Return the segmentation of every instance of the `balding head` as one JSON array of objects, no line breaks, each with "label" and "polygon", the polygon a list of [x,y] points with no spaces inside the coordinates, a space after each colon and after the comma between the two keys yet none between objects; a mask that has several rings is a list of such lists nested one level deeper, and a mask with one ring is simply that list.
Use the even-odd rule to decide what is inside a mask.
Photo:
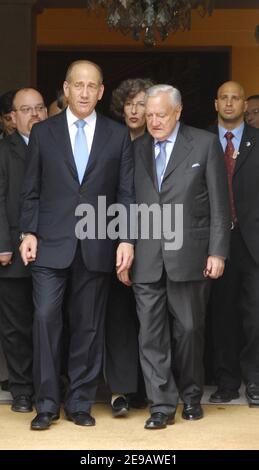
[{"label": "balding head", "polygon": [[102,97],[104,89],[102,82],[102,73],[100,67],[96,64],[92,62],[84,60],[80,60],[72,63],[68,69],[65,82],[64,83],[64,94],[71,112],[79,119],[84,119],[93,112],[97,103]]},{"label": "balding head", "polygon": [[103,75],[101,67],[97,64],[91,61],[85,60],[78,60],[71,63],[67,70],[65,79],[68,83],[70,81],[72,73],[74,72],[74,69],[79,68],[82,66],[87,66],[94,67],[98,73],[100,81],[101,84],[103,81]]},{"label": "balding head", "polygon": [[224,82],[218,89],[217,93],[217,97],[225,93],[235,93],[237,94],[244,99],[245,99],[245,92],[243,86],[239,83],[235,81],[226,81],[228,82]]},{"label": "balding head", "polygon": [[217,93],[217,98],[215,101],[215,107],[218,113],[218,121],[220,125],[230,130],[235,128],[239,126],[244,120],[244,113],[247,107],[247,103],[245,99],[245,92],[243,86],[237,82],[233,81],[227,81],[220,86]]},{"label": "balding head", "polygon": [[36,90],[32,88],[25,88],[18,90],[14,97],[13,104],[12,118],[16,126],[18,131],[22,134],[29,136],[32,127],[34,123],[39,122],[47,118],[47,112],[42,95]]}]

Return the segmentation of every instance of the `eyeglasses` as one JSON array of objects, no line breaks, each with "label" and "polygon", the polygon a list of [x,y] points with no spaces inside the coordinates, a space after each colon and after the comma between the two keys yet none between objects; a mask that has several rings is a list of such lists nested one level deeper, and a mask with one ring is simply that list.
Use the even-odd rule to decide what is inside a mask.
[{"label": "eyeglasses", "polygon": [[43,111],[44,109],[45,111],[45,105],[43,104],[39,105],[33,106],[22,106],[21,108],[17,109],[15,109],[15,111],[19,111],[23,113],[23,114],[27,114],[35,112],[38,113]]},{"label": "eyeglasses", "polygon": [[259,108],[256,108],[250,111],[246,111],[245,113],[245,116],[246,118],[250,116],[252,117],[253,116],[257,117],[255,116],[257,116],[259,112]]},{"label": "eyeglasses", "polygon": [[144,101],[140,101],[136,102],[127,101],[124,105],[124,106],[129,108],[136,107],[136,108],[141,107],[145,107],[145,103]]}]

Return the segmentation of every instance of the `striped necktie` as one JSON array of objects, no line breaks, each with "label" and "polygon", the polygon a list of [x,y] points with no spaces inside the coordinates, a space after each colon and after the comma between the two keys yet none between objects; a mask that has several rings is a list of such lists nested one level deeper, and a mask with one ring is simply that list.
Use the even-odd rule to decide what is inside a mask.
[{"label": "striped necktie", "polygon": [[75,124],[77,128],[77,132],[75,137],[74,150],[74,158],[77,170],[79,181],[81,185],[83,179],[86,168],[88,162],[89,156],[87,141],[84,129],[85,124],[87,123],[83,120],[76,120]]},{"label": "striped necktie", "polygon": [[162,177],[165,169],[166,161],[166,156],[167,158],[166,151],[166,145],[168,141],[166,140],[164,141],[158,142],[158,144],[160,148],[160,150],[155,160],[156,162],[156,169],[159,192],[161,189],[162,181]]}]

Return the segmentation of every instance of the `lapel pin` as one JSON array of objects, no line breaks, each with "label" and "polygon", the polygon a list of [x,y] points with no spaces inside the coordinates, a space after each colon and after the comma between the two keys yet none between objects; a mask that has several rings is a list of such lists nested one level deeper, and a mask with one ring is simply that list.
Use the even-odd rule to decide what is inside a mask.
[{"label": "lapel pin", "polygon": [[232,160],[233,158],[235,160],[239,154],[239,151],[235,150],[232,156]]},{"label": "lapel pin", "polygon": [[251,146],[251,142],[249,141],[246,142],[246,147],[250,147]]}]

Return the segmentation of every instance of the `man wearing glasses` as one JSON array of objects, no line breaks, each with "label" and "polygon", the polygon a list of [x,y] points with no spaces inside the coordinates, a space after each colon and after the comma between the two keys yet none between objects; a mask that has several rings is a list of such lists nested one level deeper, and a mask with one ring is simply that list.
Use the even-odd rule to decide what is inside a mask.
[{"label": "man wearing glasses", "polygon": [[247,98],[247,109],[245,113],[245,119],[247,123],[248,124],[253,127],[258,128],[259,128],[259,95],[252,95]]},{"label": "man wearing glasses", "polygon": [[39,92],[31,88],[25,88],[20,90],[15,94],[11,114],[12,120],[17,129],[14,133],[1,141],[0,146],[0,329],[3,348],[6,358],[9,375],[9,389],[13,397],[12,410],[18,412],[32,412],[32,396],[33,392],[32,377],[32,317],[33,313],[32,298],[32,286],[29,268],[23,265],[19,253],[19,239],[20,195],[24,174],[29,137],[31,129],[34,124],[47,118],[47,111],[42,97]]}]

